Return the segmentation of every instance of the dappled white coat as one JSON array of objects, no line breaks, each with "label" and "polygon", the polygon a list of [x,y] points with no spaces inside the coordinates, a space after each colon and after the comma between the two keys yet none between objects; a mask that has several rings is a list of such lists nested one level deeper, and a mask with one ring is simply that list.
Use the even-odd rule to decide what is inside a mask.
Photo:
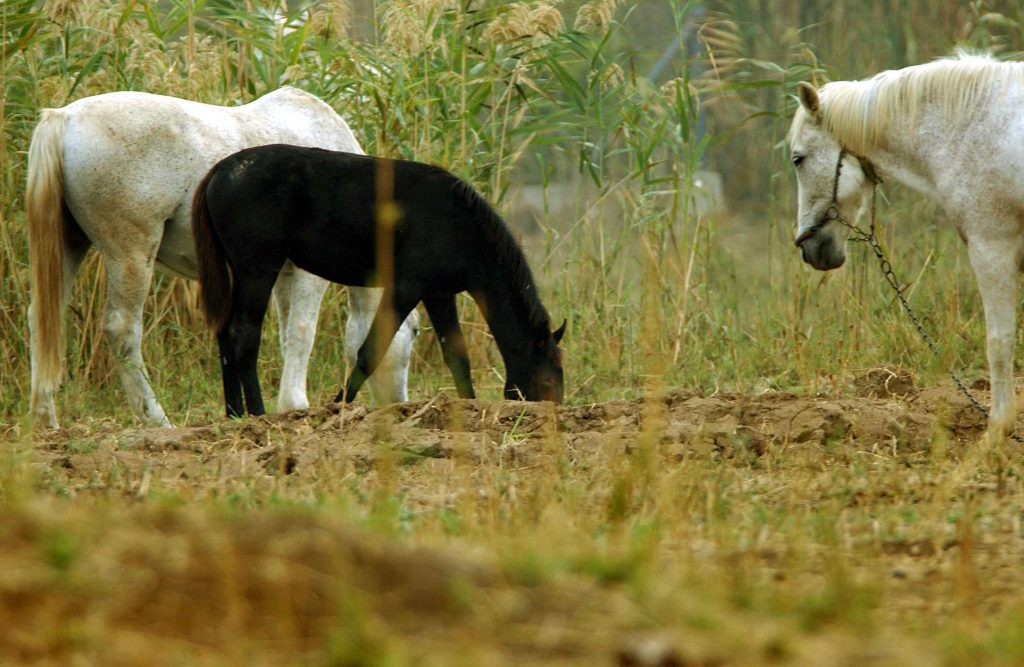
[{"label": "dappled white coat", "polygon": [[[61,312],[76,272],[91,244],[104,258],[107,273],[106,300],[103,327],[133,411],[146,425],[171,425],[151,387],[141,353],[142,311],[155,266],[188,278],[196,278],[196,261],[190,219],[192,197],[197,184],[215,162],[243,148],[272,143],[285,143],[362,153],[348,125],[331,107],[311,94],[286,86],[242,107],[222,107],[140,92],[116,92],[84,98],[59,109],[44,110],[31,142],[26,196],[33,281],[31,314],[32,406],[38,424],[57,426],[54,392],[60,380],[63,353],[60,348]],[[280,411],[307,407],[306,378],[320,304],[327,282],[287,264],[274,289],[280,324],[280,339],[284,361],[278,404]],[[396,336],[382,367],[369,382],[377,402],[405,400],[407,368],[416,325],[415,310]],[[380,297],[380,289],[350,288],[359,298],[353,299],[351,332],[365,336]],[[62,235],[62,201],[74,218]]]},{"label": "dappled white coat", "polygon": [[[831,202],[836,164],[841,146],[869,162],[884,179],[903,183],[939,203],[965,241],[984,305],[992,398],[989,424],[1001,433],[1012,432],[1016,419],[1012,359],[1015,336],[1018,280],[1024,253],[1024,63],[1002,63],[988,57],[961,54],[957,57],[880,74],[865,81],[829,83],[819,90],[803,83],[799,89],[800,104],[790,130],[790,148],[798,179],[798,240],[804,260],[820,269],[836,268],[844,262],[846,229],[837,223],[820,224]],[[866,204],[872,187],[856,157],[848,156],[844,162],[838,195],[840,212],[851,221]]]}]

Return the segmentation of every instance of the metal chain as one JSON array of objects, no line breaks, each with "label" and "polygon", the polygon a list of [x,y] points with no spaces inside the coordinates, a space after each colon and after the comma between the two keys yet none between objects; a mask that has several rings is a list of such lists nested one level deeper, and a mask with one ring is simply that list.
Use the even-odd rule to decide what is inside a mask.
[{"label": "metal chain", "polygon": [[[904,290],[896,276],[891,263],[888,259],[878,238],[876,224],[876,205],[878,185],[880,181],[876,178],[872,178],[872,190],[869,227],[867,231],[845,219],[840,213],[838,207],[838,189],[843,159],[848,152],[844,148],[840,153],[834,178],[832,202],[824,217],[825,221],[836,221],[848,228],[852,235],[851,241],[868,243],[878,260],[885,280],[891,286],[905,312],[930,351],[935,357],[939,355],[938,347],[910,305]],[[953,370],[947,373],[960,392],[979,413],[988,418],[989,412],[970,391],[958,375]],[[1024,443],[1024,437],[1012,432],[1009,436],[1019,443]]]}]

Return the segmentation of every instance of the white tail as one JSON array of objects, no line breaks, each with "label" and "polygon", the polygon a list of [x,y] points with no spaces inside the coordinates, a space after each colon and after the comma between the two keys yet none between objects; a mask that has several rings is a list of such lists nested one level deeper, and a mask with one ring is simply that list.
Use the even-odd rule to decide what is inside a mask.
[{"label": "white tail", "polygon": [[62,332],[64,240],[63,165],[63,140],[66,116],[58,110],[43,110],[41,120],[34,131],[29,150],[26,203],[31,274],[31,297],[30,318],[32,371],[32,411],[43,408],[38,401],[41,393],[51,394],[60,381],[62,369]]}]

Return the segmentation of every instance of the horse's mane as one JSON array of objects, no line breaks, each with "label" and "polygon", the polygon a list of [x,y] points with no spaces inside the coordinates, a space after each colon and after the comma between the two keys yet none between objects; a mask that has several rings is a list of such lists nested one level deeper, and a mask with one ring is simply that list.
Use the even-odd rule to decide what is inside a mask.
[{"label": "horse's mane", "polygon": [[533,276],[523,251],[504,221],[489,203],[468,183],[449,173],[452,180],[452,191],[468,208],[484,240],[495,252],[499,266],[508,272],[510,283],[510,294],[513,304],[521,310],[531,328],[546,332],[550,330],[550,318],[538,295]]},{"label": "horse's mane", "polygon": [[[855,153],[863,153],[876,144],[887,127],[896,124],[911,132],[919,125],[921,109],[934,103],[945,119],[952,123],[965,121],[978,106],[979,99],[1008,89],[1008,84],[1015,82],[1024,83],[1024,63],[999,61],[986,54],[973,54],[959,52],[953,56],[928,63],[880,73],[869,79],[857,81],[837,81],[826,84],[818,92],[826,128],[840,143]],[[806,110],[801,108],[794,118],[792,134],[798,132],[802,124],[810,120]]]}]

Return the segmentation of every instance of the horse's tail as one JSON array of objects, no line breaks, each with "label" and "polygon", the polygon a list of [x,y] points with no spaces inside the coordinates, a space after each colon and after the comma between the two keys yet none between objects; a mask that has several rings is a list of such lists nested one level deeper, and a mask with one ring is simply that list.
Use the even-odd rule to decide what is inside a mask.
[{"label": "horse's tail", "polygon": [[212,169],[200,182],[194,195],[192,209],[192,227],[198,262],[197,268],[200,285],[200,298],[201,306],[208,324],[218,334],[227,322],[231,308],[231,277],[223,246],[211,224],[206,194],[207,186],[213,173]]},{"label": "horse's tail", "polygon": [[46,109],[33,133],[29,149],[26,197],[26,208],[31,276],[31,300],[30,315],[33,387],[32,403],[35,408],[37,392],[51,390],[60,382],[62,367],[62,341],[63,273],[65,242],[64,228],[67,223],[63,192],[63,143],[67,117],[57,110]]}]

